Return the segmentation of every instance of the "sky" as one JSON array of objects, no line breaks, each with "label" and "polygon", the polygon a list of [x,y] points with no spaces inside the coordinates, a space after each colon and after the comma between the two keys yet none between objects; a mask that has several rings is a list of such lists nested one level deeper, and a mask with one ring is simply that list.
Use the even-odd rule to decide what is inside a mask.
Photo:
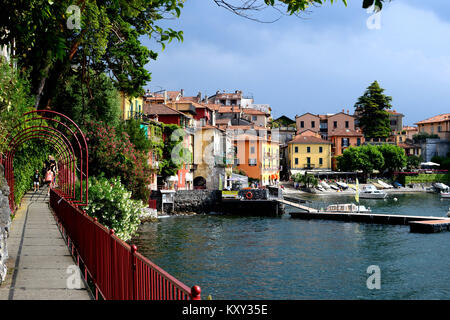
[{"label": "sky", "polygon": [[[308,112],[318,114],[335,113],[343,110],[353,112],[355,103],[373,81],[377,80],[387,95],[392,96],[392,109],[404,114],[403,124],[408,125],[439,114],[450,112],[450,0],[394,0],[386,4],[377,16],[362,8],[362,0],[348,0],[348,7],[339,1],[316,8],[301,17],[285,16],[273,23],[260,23],[240,17],[214,4],[213,0],[187,0],[179,19],[165,21],[163,25],[184,32],[184,42],[173,41],[162,51],[160,45],[145,39],[144,44],[158,53],[158,59],[149,63],[146,67],[152,74],[152,81],[145,87],[151,91],[184,89],[186,96],[195,96],[199,92],[210,96],[218,90],[229,92],[242,89],[244,95],[252,95],[256,103],[271,105],[273,118],[285,115],[293,119],[298,115]],[[277,15],[273,10],[267,10],[254,17],[268,21]]]}]

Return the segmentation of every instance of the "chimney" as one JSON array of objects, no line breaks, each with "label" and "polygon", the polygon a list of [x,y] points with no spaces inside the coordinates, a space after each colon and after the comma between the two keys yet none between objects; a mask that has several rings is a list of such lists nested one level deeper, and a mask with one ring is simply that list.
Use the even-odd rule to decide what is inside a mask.
[{"label": "chimney", "polygon": [[349,114],[349,110],[347,108],[347,114]]},{"label": "chimney", "polygon": [[181,97],[184,97],[184,89],[181,89],[180,91],[181,93]]},{"label": "chimney", "polygon": [[205,94],[205,98],[204,99],[205,103],[208,103],[208,96],[209,95]]},{"label": "chimney", "polygon": [[342,113],[345,113],[345,109],[342,109]]},{"label": "chimney", "polygon": [[197,97],[197,102],[199,102],[200,104],[201,100],[201,92],[198,92]]},{"label": "chimney", "polygon": [[167,92],[168,91],[164,90],[164,104],[168,103],[167,102]]}]

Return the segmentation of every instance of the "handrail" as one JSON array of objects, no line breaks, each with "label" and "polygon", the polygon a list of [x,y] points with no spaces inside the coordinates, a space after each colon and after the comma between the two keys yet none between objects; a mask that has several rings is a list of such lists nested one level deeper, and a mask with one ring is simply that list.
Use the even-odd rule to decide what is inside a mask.
[{"label": "handrail", "polygon": [[99,223],[96,218],[92,218],[66,200],[59,190],[51,189],[50,203],[59,226],[67,238],[67,243],[79,266],[83,264],[85,279],[89,275],[95,285],[95,296],[97,300],[100,296],[106,300],[201,300],[201,289],[197,286],[190,288],[138,252],[136,246],[128,244],[117,237],[112,229],[111,230]]}]

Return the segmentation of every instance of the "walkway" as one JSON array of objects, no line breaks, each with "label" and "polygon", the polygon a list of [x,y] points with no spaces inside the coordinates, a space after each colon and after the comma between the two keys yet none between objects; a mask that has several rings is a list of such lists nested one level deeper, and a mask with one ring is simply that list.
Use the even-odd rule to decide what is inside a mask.
[{"label": "walkway", "polygon": [[[0,300],[89,300],[91,296],[83,281],[69,281],[75,278],[75,266],[76,266],[63,239],[49,208],[46,190],[42,190],[36,193],[31,192],[25,195],[22,206],[17,212],[12,224],[8,245],[9,253],[7,280],[0,287]],[[68,289],[67,284],[71,287],[79,287],[80,289]],[[78,282],[82,286],[77,286]]]}]

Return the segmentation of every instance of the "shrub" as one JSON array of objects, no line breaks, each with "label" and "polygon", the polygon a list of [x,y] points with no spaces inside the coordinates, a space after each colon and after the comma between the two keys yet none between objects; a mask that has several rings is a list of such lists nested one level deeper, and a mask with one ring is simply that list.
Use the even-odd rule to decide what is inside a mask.
[{"label": "shrub", "polygon": [[136,232],[140,223],[139,217],[142,209],[145,207],[141,200],[131,200],[131,194],[121,182],[119,178],[106,179],[102,177],[100,178],[93,178],[89,179],[89,204],[84,208],[87,214],[98,219],[100,223],[107,227],[115,230],[115,234],[120,238],[125,241],[129,240]]},{"label": "shrub", "polygon": [[151,182],[151,169],[148,164],[147,154],[136,150],[134,145],[131,142],[126,132],[119,133],[112,127],[101,122],[98,123],[90,122],[86,124],[88,141],[89,153],[89,164],[90,174],[94,176],[99,176],[103,175],[108,178],[120,177],[127,189],[132,192],[132,198],[147,201],[150,194],[149,186]]}]

